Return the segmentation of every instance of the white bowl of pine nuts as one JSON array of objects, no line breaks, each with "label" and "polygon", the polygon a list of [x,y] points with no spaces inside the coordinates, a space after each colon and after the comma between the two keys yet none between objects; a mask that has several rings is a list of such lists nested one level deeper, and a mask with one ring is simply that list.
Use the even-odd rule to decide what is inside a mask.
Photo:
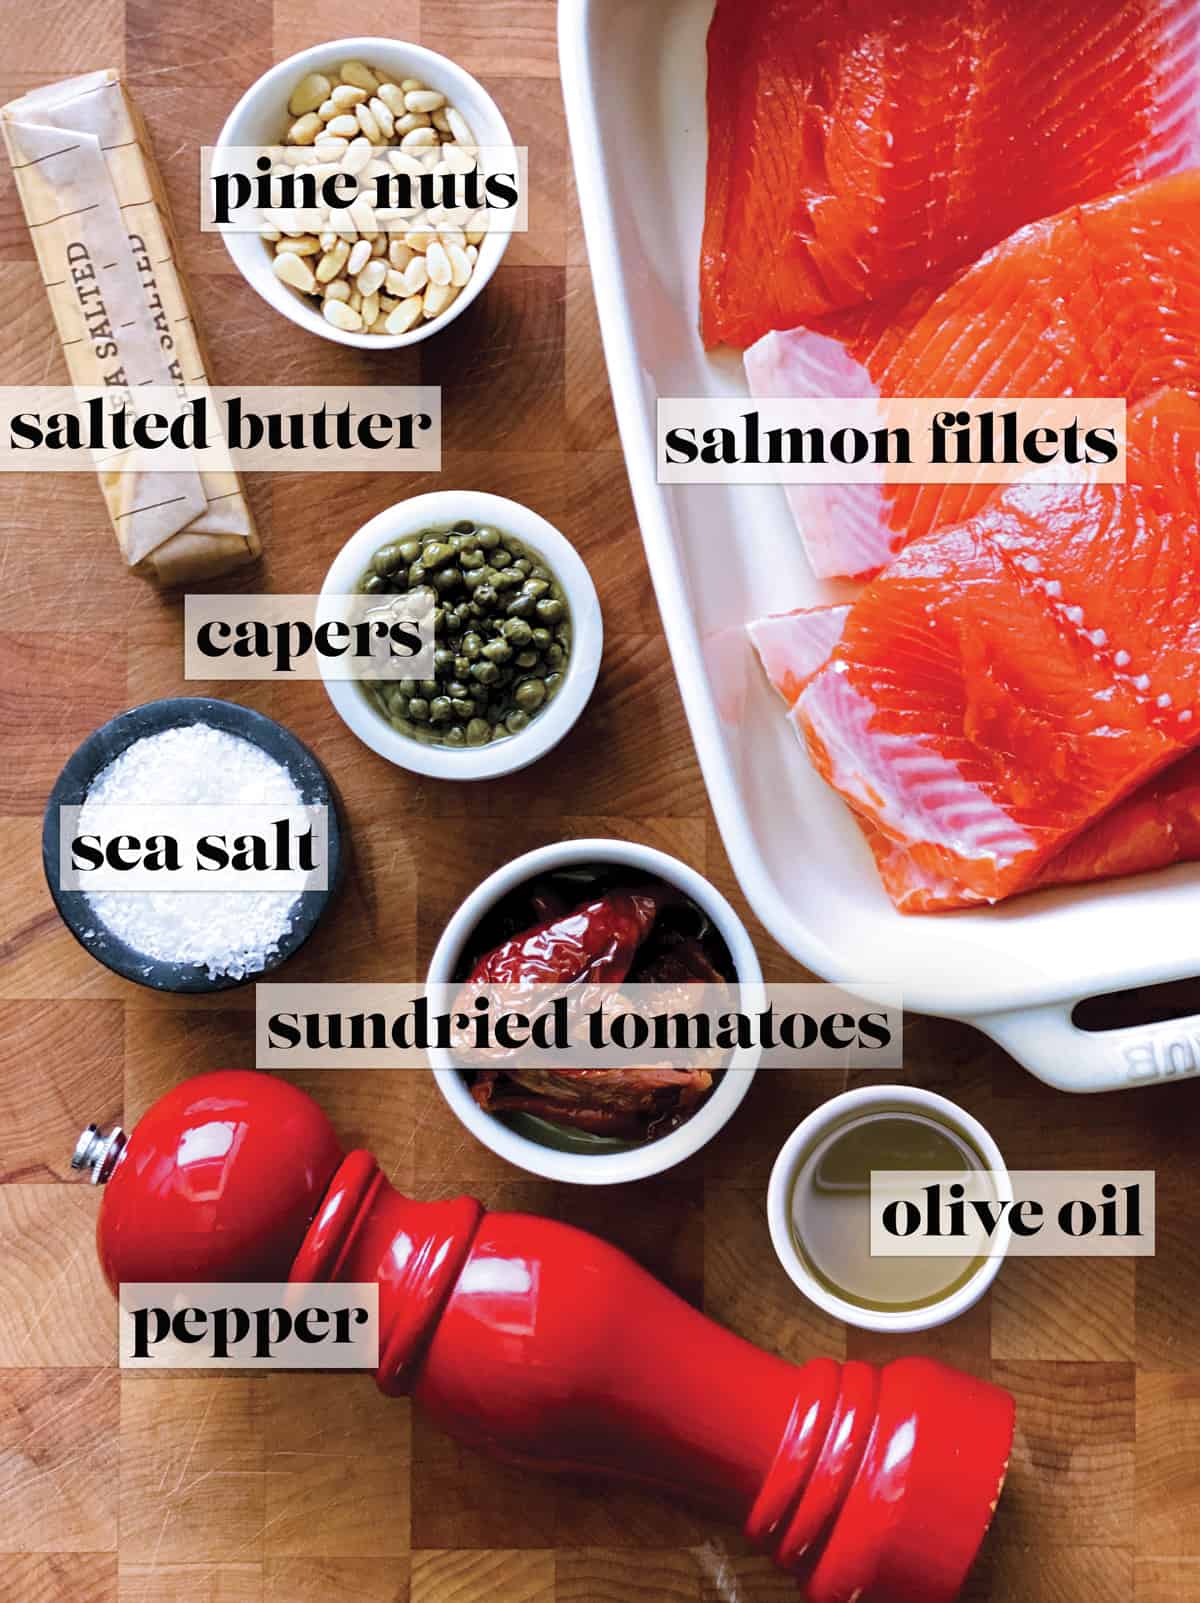
[{"label": "white bowl of pine nuts", "polygon": [[[223,148],[295,147],[297,164],[373,175],[387,163],[398,171],[464,172],[477,162],[482,172],[513,142],[497,104],[475,78],[451,60],[418,45],[386,38],[354,37],[315,46],[281,61],[252,85],[231,112],[217,140],[214,171]],[[270,305],[304,329],[338,343],[374,350],[411,345],[441,330],[478,297],[499,264],[511,237],[478,216],[414,209],[378,216],[354,210],[327,219],[332,229],[309,232],[310,214],[272,214],[271,220],[295,224],[268,234],[222,231],[226,247],[242,275]]]}]

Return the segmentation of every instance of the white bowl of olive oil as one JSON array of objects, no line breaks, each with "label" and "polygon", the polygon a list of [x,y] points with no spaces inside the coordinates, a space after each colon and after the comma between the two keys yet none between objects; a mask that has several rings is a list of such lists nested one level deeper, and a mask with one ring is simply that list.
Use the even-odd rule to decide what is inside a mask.
[{"label": "white bowl of olive oil", "polygon": [[847,1324],[874,1331],[908,1334],[947,1323],[975,1305],[994,1282],[1010,1242],[1007,1210],[984,1247],[976,1237],[957,1255],[876,1256],[871,1253],[871,1173],[898,1170],[914,1176],[960,1176],[970,1194],[982,1194],[996,1203],[1013,1202],[1011,1179],[997,1144],[980,1122],[948,1099],[914,1087],[873,1085],[833,1097],[802,1121],[783,1146],[773,1168],[768,1193],[769,1228],[777,1256],[793,1283],[818,1307]]}]

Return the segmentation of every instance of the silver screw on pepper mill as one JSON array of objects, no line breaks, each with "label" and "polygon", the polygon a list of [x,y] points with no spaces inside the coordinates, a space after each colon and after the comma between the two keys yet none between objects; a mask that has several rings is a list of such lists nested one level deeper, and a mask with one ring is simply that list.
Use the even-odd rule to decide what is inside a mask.
[{"label": "silver screw on pepper mill", "polygon": [[70,1161],[71,1168],[75,1170],[91,1169],[91,1184],[104,1184],[109,1178],[128,1139],[121,1126],[115,1126],[109,1135],[105,1136],[96,1124],[92,1123],[81,1133]]}]

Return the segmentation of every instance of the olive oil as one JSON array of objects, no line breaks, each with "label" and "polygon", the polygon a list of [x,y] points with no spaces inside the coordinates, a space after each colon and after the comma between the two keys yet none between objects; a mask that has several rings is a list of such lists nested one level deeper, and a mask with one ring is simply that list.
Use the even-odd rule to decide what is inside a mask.
[{"label": "olive oil", "polygon": [[950,1124],[915,1109],[876,1107],[851,1116],[817,1140],[798,1166],[791,1201],[791,1224],[794,1243],[810,1273],[833,1295],[863,1308],[880,1312],[902,1312],[927,1307],[944,1299],[971,1278],[987,1260],[981,1256],[941,1257],[872,1257],[870,1249],[870,1179],[872,1171],[935,1172],[965,1176],[985,1171],[987,1166],[972,1143]]}]

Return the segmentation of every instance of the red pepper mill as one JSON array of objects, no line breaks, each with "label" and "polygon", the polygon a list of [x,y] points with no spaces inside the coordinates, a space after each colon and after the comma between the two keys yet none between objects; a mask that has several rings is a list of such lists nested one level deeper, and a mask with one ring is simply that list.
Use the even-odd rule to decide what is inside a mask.
[{"label": "red pepper mill", "polygon": [[380,1316],[379,1387],[389,1395],[411,1393],[448,1432],[514,1463],[554,1471],[613,1474],[743,1523],[748,1537],[801,1579],[809,1603],[952,1603],[984,1536],[1002,1487],[1013,1434],[1014,1403],[1006,1392],[928,1360],[904,1359],[882,1368],[820,1359],[798,1366],[760,1350],[705,1318],[613,1247],[568,1225],[520,1214],[488,1213],[472,1198],[422,1204],[396,1193],[365,1150],[343,1155],[329,1121],[309,1096],[266,1074],[229,1071],[199,1076],[162,1097],[128,1136],[85,1131],[72,1162],[107,1187],[96,1227],[101,1265],[114,1291],[122,1281],[378,1281]]}]

